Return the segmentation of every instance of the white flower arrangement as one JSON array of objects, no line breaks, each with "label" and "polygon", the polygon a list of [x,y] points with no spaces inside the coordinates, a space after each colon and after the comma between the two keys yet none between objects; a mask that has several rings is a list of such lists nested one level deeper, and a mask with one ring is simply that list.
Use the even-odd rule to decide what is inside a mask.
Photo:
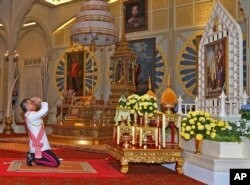
[{"label": "white flower arrangement", "polygon": [[116,123],[115,125],[119,125],[117,124],[121,121],[123,121],[121,122],[126,121],[129,126],[131,121],[130,114],[129,110],[125,109],[117,109],[116,112],[115,119],[114,119]]},{"label": "white flower arrangement", "polygon": [[124,94],[123,93],[119,99],[116,109],[116,114],[114,119],[116,123],[117,126],[119,122],[126,122],[129,126],[131,121],[130,115],[130,111],[128,109],[127,104],[126,106],[127,100]]},{"label": "white flower arrangement", "polygon": [[117,109],[127,109],[127,108],[126,104],[127,100],[125,96],[125,95],[122,94],[119,100],[117,105]]},{"label": "white flower arrangement", "polygon": [[235,125],[235,127],[236,131],[240,133],[240,136],[244,136],[250,139],[250,126],[246,120],[242,120],[238,121],[234,123]]}]

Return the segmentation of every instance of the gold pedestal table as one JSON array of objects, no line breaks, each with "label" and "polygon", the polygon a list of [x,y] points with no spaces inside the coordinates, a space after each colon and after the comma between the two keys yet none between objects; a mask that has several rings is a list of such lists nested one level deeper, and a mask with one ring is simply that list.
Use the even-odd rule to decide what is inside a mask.
[{"label": "gold pedestal table", "polygon": [[121,165],[121,167],[120,171],[125,174],[129,171],[129,163],[148,163],[155,164],[172,163],[176,163],[176,172],[180,174],[183,174],[183,170],[182,168],[184,163],[184,159],[181,157],[181,153],[183,150],[176,145],[168,145],[167,144],[165,148],[145,148],[135,147],[125,148],[119,145],[113,144],[113,143],[108,145],[107,150],[107,154],[109,155],[107,158],[108,160],[110,156],[120,161]]}]

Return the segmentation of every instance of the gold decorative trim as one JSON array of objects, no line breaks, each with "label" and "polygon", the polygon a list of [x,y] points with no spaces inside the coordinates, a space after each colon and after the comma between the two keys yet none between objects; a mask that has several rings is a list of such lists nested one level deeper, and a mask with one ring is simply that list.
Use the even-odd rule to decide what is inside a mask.
[{"label": "gold decorative trim", "polygon": [[107,150],[107,154],[115,158],[121,162],[121,167],[120,171],[123,173],[127,173],[129,170],[129,164],[130,162],[135,163],[150,163],[154,164],[156,163],[160,164],[165,163],[176,163],[176,169],[177,173],[182,174],[183,174],[183,168],[184,160],[181,156],[182,149],[177,148],[175,149],[139,149],[141,148],[135,149],[132,148],[128,149],[124,149],[122,148],[118,145],[108,145]]},{"label": "gold decorative trim", "polygon": [[[63,98],[62,93],[63,92],[60,92],[57,86],[57,84],[56,79],[63,76],[59,75],[57,75],[57,68],[59,64],[60,61],[64,63],[64,89],[66,89],[67,85],[67,75],[66,77],[67,70],[67,66],[66,59],[67,53],[80,52],[84,52],[85,61],[87,61],[94,58],[94,57],[89,48],[85,47],[82,46],[82,45],[75,43],[68,48],[65,50],[64,54],[60,56],[59,60],[56,65],[54,72],[54,83],[57,93],[60,98]],[[96,76],[98,77],[98,69],[100,69],[99,67],[99,63],[95,57],[95,63],[97,70],[94,74],[95,78]],[[98,78],[95,81],[95,82],[97,85],[100,79]],[[86,57],[88,53],[88,57],[86,59]],[[84,65],[84,71],[85,69],[86,65],[85,67]],[[84,79],[83,79],[84,81],[86,80]],[[86,74],[88,74],[87,72]],[[84,78],[86,78],[85,76]]]}]

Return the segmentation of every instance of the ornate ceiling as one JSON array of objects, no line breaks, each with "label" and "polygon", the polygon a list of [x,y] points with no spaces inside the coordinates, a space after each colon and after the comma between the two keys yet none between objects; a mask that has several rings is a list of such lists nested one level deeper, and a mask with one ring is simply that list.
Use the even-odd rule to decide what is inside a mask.
[{"label": "ornate ceiling", "polygon": [[[41,3],[48,6],[52,8],[60,5],[68,4],[77,2],[82,1],[84,0],[40,0],[40,4]],[[113,3],[119,0],[107,0],[109,4],[110,3]]]},{"label": "ornate ceiling", "polygon": [[75,3],[83,0],[40,0],[40,3],[52,8],[57,7],[57,6],[66,4]]}]

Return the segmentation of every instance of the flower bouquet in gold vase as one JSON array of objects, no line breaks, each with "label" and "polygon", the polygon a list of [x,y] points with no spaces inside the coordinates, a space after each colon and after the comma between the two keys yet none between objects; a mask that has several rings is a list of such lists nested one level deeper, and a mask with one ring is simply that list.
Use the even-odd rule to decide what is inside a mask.
[{"label": "flower bouquet in gold vase", "polygon": [[185,140],[189,140],[193,138],[195,139],[195,144],[196,152],[194,153],[200,154],[201,150],[202,143],[203,139],[209,137],[213,138],[216,136],[216,132],[215,128],[217,124],[216,125],[216,120],[210,117],[210,114],[202,111],[195,111],[193,112],[189,112],[187,116],[188,117],[183,118],[181,124],[181,135]]},{"label": "flower bouquet in gold vase", "polygon": [[203,138],[210,137],[214,138],[216,136],[216,132],[214,128],[216,125],[216,120],[210,117],[210,114],[202,111],[196,111],[192,112],[189,112],[187,116],[188,117],[183,118],[181,124],[181,135],[185,140],[189,140],[193,138],[197,139],[198,140],[202,140]]},{"label": "flower bouquet in gold vase", "polygon": [[189,140],[193,138],[194,138],[196,143],[195,145],[196,149],[196,153],[199,154],[201,149],[201,144],[203,140],[204,139],[218,141],[223,141],[224,139],[225,134],[229,133],[231,129],[232,128],[230,123],[222,120],[217,120],[211,117],[209,113],[201,111],[195,111],[193,112],[189,112],[187,116],[188,117],[183,118],[181,124],[181,135],[185,140]]},{"label": "flower bouquet in gold vase", "polygon": [[[140,125],[142,119],[143,121],[146,126],[148,122],[158,111],[158,107],[156,99],[156,97],[152,96],[151,96],[147,94],[140,96],[136,94],[131,94],[127,99],[126,106],[128,110],[129,110],[131,115],[133,115],[135,126],[137,123],[137,118],[140,117]],[[145,118],[142,118],[143,117]]]}]

